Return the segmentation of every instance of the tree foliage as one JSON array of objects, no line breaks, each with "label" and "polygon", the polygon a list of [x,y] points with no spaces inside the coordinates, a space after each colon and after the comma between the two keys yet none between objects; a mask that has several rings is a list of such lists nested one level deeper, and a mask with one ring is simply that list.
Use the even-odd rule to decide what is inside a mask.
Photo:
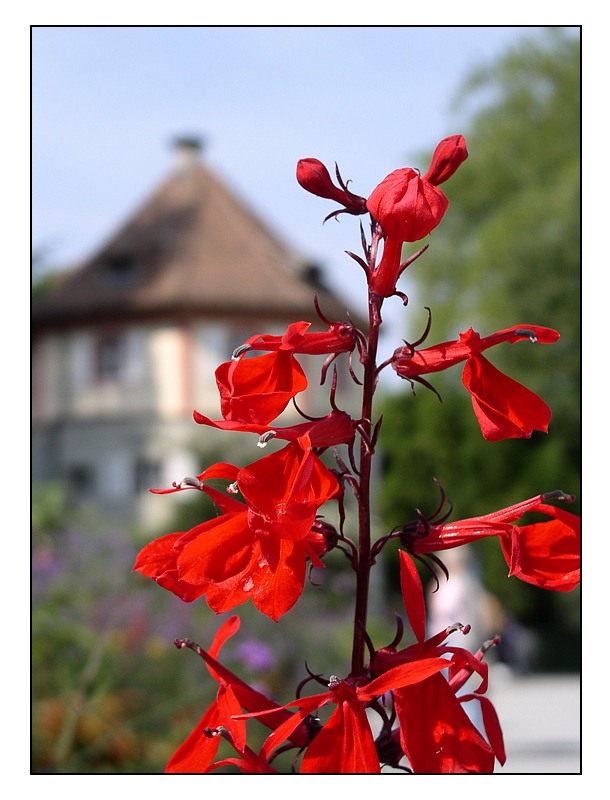
[{"label": "tree foliage", "polygon": [[[422,309],[413,315],[423,330],[428,306],[432,311],[432,330],[424,346],[451,339],[471,326],[483,336],[516,324],[537,324],[555,328],[562,334],[559,342],[551,346],[520,344],[495,348],[488,355],[493,364],[540,395],[554,411],[548,435],[535,432],[531,439],[488,443],[480,435],[468,397],[461,384],[459,367],[431,378],[443,401],[423,387],[418,387],[414,398],[408,384],[385,400],[381,442],[383,449],[382,513],[389,526],[413,518],[415,507],[431,513],[439,502],[433,479],[437,478],[454,504],[454,519],[487,512],[554,488],[580,493],[580,41],[573,29],[552,28],[512,49],[489,68],[478,70],[467,79],[457,103],[469,120],[461,129],[468,144],[469,158],[444,189],[451,203],[443,223],[431,234],[429,251],[408,270],[410,307]],[[541,593],[514,582],[493,580],[506,566],[493,541],[479,549],[486,583],[509,609],[533,626],[561,625],[560,615],[573,621],[577,615],[566,611],[566,597],[542,604]]]}]

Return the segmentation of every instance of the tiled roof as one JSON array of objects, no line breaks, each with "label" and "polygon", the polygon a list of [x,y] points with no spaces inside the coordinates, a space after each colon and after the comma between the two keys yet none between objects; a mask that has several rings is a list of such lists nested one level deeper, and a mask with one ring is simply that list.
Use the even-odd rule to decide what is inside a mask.
[{"label": "tiled roof", "polygon": [[335,321],[347,318],[346,306],[334,295],[321,287],[314,287],[316,270],[277,238],[197,157],[192,157],[171,173],[158,189],[100,250],[78,268],[62,276],[50,292],[33,304],[32,325],[45,327],[102,319],[160,316],[179,313],[215,316],[238,315],[269,316],[316,321],[312,298],[315,289],[325,315]]}]

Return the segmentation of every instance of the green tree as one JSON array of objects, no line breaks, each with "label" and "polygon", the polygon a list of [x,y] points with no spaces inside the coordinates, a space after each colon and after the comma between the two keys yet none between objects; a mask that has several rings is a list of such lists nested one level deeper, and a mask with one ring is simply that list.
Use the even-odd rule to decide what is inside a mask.
[{"label": "green tree", "polygon": [[[466,137],[470,157],[443,188],[451,203],[441,226],[431,234],[429,251],[408,270],[410,308],[416,323],[408,335],[417,339],[426,322],[425,305],[432,309],[432,329],[426,345],[453,338],[471,326],[483,335],[517,324],[540,324],[560,331],[561,341],[551,346],[520,344],[495,348],[486,354],[497,367],[542,396],[554,412],[548,435],[535,432],[531,439],[489,443],[482,438],[460,378],[460,367],[431,377],[444,402],[421,386],[414,397],[408,384],[384,401],[382,513],[388,527],[413,518],[414,507],[431,512],[439,501],[433,478],[438,479],[454,506],[454,518],[485,513],[556,487],[580,494],[580,43],[573,29],[550,28],[540,36],[526,39],[491,66],[469,76],[458,99],[458,107],[470,119],[460,130]],[[532,626],[546,629],[546,641],[552,641],[555,627],[559,635],[577,637],[577,596],[561,597],[506,579],[506,566],[494,541],[479,547],[486,583],[510,611]],[[577,502],[569,510],[580,512]],[[428,153],[418,163],[430,161]]]}]

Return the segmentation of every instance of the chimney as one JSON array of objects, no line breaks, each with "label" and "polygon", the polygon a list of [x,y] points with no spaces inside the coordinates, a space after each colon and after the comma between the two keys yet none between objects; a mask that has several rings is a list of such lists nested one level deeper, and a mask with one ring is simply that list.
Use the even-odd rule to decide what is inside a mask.
[{"label": "chimney", "polygon": [[175,163],[177,171],[186,171],[199,162],[203,144],[201,138],[196,136],[182,136],[174,138]]}]

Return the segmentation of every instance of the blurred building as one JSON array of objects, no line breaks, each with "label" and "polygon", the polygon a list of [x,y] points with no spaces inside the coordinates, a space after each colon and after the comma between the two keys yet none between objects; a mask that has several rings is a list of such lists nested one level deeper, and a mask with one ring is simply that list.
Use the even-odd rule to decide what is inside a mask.
[{"label": "blurred building", "polygon": [[[222,434],[222,453],[217,431],[194,424],[192,413],[194,408],[213,418],[221,417],[213,371],[247,338],[256,333],[283,333],[291,321],[310,320],[313,330],[322,328],[313,305],[314,291],[325,316],[332,321],[347,319],[347,307],[323,285],[321,271],[286,245],[212,173],[201,157],[199,140],[183,138],[177,141],[173,170],[150,197],[93,256],[74,270],[60,274],[49,290],[32,303],[32,472],[34,481],[66,480],[74,502],[98,506],[106,521],[161,525],[160,514],[167,514],[178,496],[167,496],[162,503],[147,491],[150,486],[164,486],[203,470],[200,453],[216,449],[214,460],[230,460],[236,449],[245,447],[243,434]],[[304,413],[328,412],[328,386],[311,394],[307,392],[299,402]],[[319,358],[309,386],[319,386]],[[254,447],[249,461],[261,456]]]}]

